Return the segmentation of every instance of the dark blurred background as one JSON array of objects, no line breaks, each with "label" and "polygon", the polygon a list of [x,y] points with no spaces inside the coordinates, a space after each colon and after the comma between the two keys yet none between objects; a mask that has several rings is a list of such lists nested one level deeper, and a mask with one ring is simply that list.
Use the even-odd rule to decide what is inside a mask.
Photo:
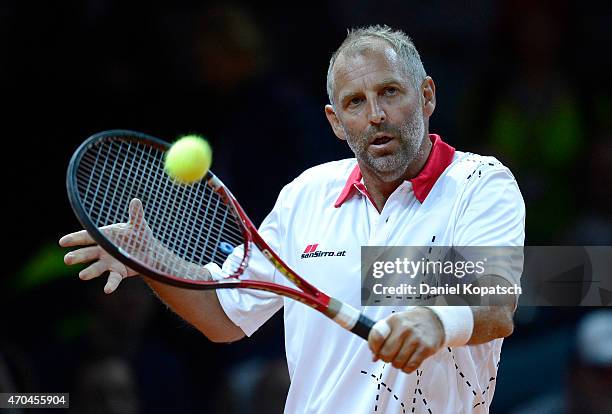
[{"label": "dark blurred background", "polygon": [[[426,68],[437,84],[437,108],[429,127],[456,148],[496,156],[514,171],[527,205],[527,244],[612,245],[612,108],[610,81],[611,7],[600,8],[597,1],[430,1],[426,2],[341,0],[267,4],[183,1],[172,3],[110,0],[50,1],[0,0],[0,98],[6,181],[3,268],[0,283],[0,391],[70,392],[72,411],[116,413],[196,412],[207,413],[280,412],[286,394],[287,380],[281,312],[251,338],[229,345],[213,344],[166,309],[137,278],[126,280],[115,295],[103,295],[103,281],[79,282],[76,269],[64,267],[58,237],[79,227],[65,196],[65,170],[72,152],[88,136],[103,129],[135,129],[170,141],[192,131],[206,135],[214,146],[213,170],[222,177],[257,223],[269,212],[281,187],[309,166],[352,155],[334,136],[324,117],[326,71],[329,59],[350,27],[378,23],[402,29],[413,38]],[[492,413],[611,412],[612,356],[611,309],[568,308],[522,308],[517,312],[515,333],[505,341]]]}]

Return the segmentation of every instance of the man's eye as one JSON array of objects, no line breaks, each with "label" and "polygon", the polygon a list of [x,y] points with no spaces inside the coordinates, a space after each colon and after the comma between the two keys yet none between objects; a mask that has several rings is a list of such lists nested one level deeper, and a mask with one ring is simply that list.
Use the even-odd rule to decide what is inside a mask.
[{"label": "man's eye", "polygon": [[387,95],[393,95],[397,94],[398,90],[397,88],[393,87],[387,87],[386,89],[385,87],[384,93]]},{"label": "man's eye", "polygon": [[362,98],[357,97],[353,97],[349,102],[350,107],[351,106],[355,106],[360,104],[362,102]]}]

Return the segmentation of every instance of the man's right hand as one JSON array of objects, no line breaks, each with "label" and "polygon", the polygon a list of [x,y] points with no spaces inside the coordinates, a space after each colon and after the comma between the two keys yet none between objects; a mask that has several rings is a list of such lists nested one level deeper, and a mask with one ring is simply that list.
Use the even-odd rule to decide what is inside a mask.
[{"label": "man's right hand", "polygon": [[[106,271],[110,271],[104,290],[107,294],[115,291],[123,279],[138,274],[123,264],[98,246],[86,230],[65,235],[59,241],[60,246],[67,247],[88,246],[71,251],[65,255],[64,262],[68,265],[83,263],[95,262],[79,273],[80,280],[90,280],[101,275]],[[141,200],[133,199],[129,206],[129,223],[119,223],[106,226],[101,229],[111,240],[136,240],[139,248],[146,248],[153,240],[152,233],[145,220]]]},{"label": "man's right hand", "polygon": [[[195,290],[178,287],[159,282],[150,278],[145,278],[145,280],[161,300],[175,312],[214,342],[232,342],[244,337],[245,333],[229,319],[222,307],[214,290]],[[118,223],[103,227],[101,231],[116,244],[124,246],[130,255],[140,259],[155,260],[158,255],[164,262],[156,265],[170,266],[174,269],[184,270],[184,274],[198,275],[207,279],[211,278],[210,272],[202,266],[186,261],[175,255],[154,238],[153,233],[145,221],[142,203],[136,198],[130,202],[128,223]],[[59,242],[62,247],[75,247],[86,246],[67,253],[64,260],[67,265],[94,262],[78,274],[82,280],[89,280],[97,277],[108,271],[110,272],[104,289],[105,293],[112,293],[124,278],[136,275],[135,271],[127,267],[98,246],[87,231],[83,230],[63,236]]]}]

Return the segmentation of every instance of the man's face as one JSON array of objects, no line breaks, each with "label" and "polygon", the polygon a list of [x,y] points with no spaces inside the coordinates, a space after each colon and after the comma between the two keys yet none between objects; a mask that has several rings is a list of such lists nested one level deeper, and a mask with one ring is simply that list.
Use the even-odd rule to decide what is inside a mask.
[{"label": "man's face", "polygon": [[339,56],[334,65],[334,107],[328,106],[326,112],[334,130],[341,139],[345,139],[358,160],[381,180],[386,181],[396,180],[403,176],[418,153],[426,134],[426,125],[423,110],[423,99],[421,91],[415,89],[408,74],[395,51],[384,42],[377,42],[370,48],[359,53]]}]

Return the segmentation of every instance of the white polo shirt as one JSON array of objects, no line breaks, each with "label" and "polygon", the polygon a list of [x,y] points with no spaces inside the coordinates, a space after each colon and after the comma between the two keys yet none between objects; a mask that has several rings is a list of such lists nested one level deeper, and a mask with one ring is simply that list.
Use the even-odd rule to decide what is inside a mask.
[{"label": "white polo shirt", "polygon": [[[273,209],[259,228],[261,235],[289,266],[311,283],[328,294],[361,310],[360,246],[519,246],[524,244],[525,207],[518,186],[511,172],[496,159],[457,151],[432,133],[432,151],[423,169],[417,177],[402,184],[391,194],[380,214],[371,202],[355,159],[331,162],[309,169],[283,188]],[[381,361],[373,363],[366,341],[342,328],[314,310],[296,301],[262,291],[230,289],[216,291],[227,316],[249,336],[283,306],[284,310],[286,352],[291,383],[285,409],[285,413],[450,413],[487,413],[493,395],[502,338],[481,345],[445,348],[426,360],[417,371],[409,375]],[[261,254],[254,254],[250,262],[248,277],[292,286]],[[371,319],[378,320],[408,308],[382,306],[362,308]],[[347,251],[344,255],[308,255],[318,251]]]}]

